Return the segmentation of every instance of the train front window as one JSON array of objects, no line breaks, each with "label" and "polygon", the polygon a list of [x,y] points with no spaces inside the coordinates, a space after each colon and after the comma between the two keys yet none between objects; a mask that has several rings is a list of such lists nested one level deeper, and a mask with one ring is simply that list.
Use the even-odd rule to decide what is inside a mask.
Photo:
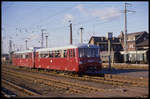
[{"label": "train front window", "polygon": [[79,57],[99,57],[99,52],[98,48],[79,48]]}]

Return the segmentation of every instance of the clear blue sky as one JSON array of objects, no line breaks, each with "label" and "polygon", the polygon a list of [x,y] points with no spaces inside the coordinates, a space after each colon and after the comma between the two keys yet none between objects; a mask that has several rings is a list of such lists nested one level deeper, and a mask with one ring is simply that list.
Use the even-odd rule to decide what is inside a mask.
[{"label": "clear blue sky", "polygon": [[[91,36],[106,36],[108,32],[113,32],[113,36],[117,36],[119,35],[121,30],[125,31],[124,30],[124,13],[122,13],[124,9],[124,2],[2,2],[2,48],[4,53],[8,53],[9,39],[11,39],[15,48],[20,48],[18,49],[24,50],[25,48],[25,40],[28,39],[28,47],[42,46],[41,45],[41,29],[46,29],[45,33],[47,33],[48,37],[48,46],[51,47],[57,46],[61,46],[69,44],[69,38],[70,34],[69,25],[69,20],[72,20],[73,32],[73,44],[79,43],[80,41],[80,28],[82,25],[84,29],[83,32],[83,37],[84,43],[88,42]],[[149,31],[148,24],[148,14],[149,16],[148,2],[127,2],[133,5],[132,6],[128,5],[127,9],[130,10],[137,11],[134,13],[129,12],[127,15],[128,31],[128,33],[143,31]],[[44,47],[45,45],[45,39],[44,41]]]}]

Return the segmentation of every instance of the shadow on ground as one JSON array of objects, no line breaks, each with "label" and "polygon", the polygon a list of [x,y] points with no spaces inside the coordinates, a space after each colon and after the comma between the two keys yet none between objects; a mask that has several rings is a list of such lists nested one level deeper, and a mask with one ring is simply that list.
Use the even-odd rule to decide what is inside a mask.
[{"label": "shadow on ground", "polygon": [[141,70],[137,69],[117,69],[113,68],[110,70],[107,68],[103,68],[101,71],[97,72],[93,72],[89,71],[91,72],[86,72],[87,75],[96,76],[104,76],[104,74],[113,74],[120,75],[118,74],[124,75],[128,75],[140,77],[148,77],[148,70],[143,70],[139,69]]},{"label": "shadow on ground", "polygon": [[147,72],[149,70],[145,70],[133,69],[117,69],[111,68],[113,69],[109,70],[106,68],[102,69],[100,72],[96,72],[99,73],[112,74],[119,74],[124,73],[137,72]]}]

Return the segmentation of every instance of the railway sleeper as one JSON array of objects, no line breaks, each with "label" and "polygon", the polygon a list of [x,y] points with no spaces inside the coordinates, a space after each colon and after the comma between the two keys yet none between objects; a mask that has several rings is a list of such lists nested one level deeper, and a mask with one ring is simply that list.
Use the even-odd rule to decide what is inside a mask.
[{"label": "railway sleeper", "polygon": [[[72,91],[77,93],[81,93],[81,91],[74,89],[71,88],[67,86],[61,85],[56,84],[58,85],[55,84],[57,83],[52,83],[48,81],[36,79],[31,78],[33,79],[29,79],[29,77],[19,75],[15,75],[15,76],[23,78],[21,77],[23,77],[27,79],[35,81],[33,82],[36,83],[43,84],[57,88],[60,88],[66,90]],[[14,74],[13,73],[13,75],[14,75]],[[83,92],[82,91],[82,93],[83,93]]]},{"label": "railway sleeper", "polygon": [[54,83],[53,83],[46,81],[41,81],[40,79],[40,82],[45,83],[43,84],[48,85],[54,87],[59,88],[70,91],[77,93],[81,93],[81,94],[85,92],[69,87],[69,86],[62,85],[61,83],[61,85]]},{"label": "railway sleeper", "polygon": [[[119,82],[119,80],[113,81],[113,82],[108,82],[108,81],[98,81],[98,80],[92,80],[92,81],[102,82],[102,83],[107,83],[107,84],[109,83],[109,84],[113,84],[114,85],[115,83],[113,83],[113,82]],[[82,80],[89,80],[88,78],[91,78],[87,76],[83,76],[86,77],[87,79],[84,78],[84,79],[81,78],[78,78]],[[134,82],[124,81],[124,83],[126,83],[126,84],[130,84],[130,83],[132,84]],[[98,79],[103,79],[102,77],[93,77]],[[113,80],[113,79],[107,79],[107,80]],[[118,84],[116,83],[117,85],[119,84],[119,85],[122,85],[118,83]],[[67,76],[67,75],[64,75],[64,76]],[[74,78],[73,76],[72,78]],[[122,79],[121,82],[122,82]],[[69,76],[68,77],[69,77]],[[91,79],[90,80],[91,80]]]},{"label": "railway sleeper", "polygon": [[38,96],[40,95],[36,93],[22,87],[14,84],[5,80],[2,79],[2,83],[3,82],[9,85],[22,91],[30,95],[33,95]]}]

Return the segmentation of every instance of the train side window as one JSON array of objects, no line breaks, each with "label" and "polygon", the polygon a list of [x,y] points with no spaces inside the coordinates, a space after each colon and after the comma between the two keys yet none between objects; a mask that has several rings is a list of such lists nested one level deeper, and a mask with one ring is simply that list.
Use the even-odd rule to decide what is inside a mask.
[{"label": "train side window", "polygon": [[65,53],[63,53],[65,58],[66,56],[67,58],[67,50],[62,51]]},{"label": "train side window", "polygon": [[39,56],[41,57],[39,58],[43,58],[43,54],[41,52]]},{"label": "train side window", "polygon": [[87,57],[87,48],[84,48],[84,57]]},{"label": "train side window", "polygon": [[20,54],[18,54],[18,58],[20,58]]},{"label": "train side window", "polygon": [[84,52],[83,48],[79,48],[79,57],[84,57]]},{"label": "train side window", "polygon": [[64,54],[63,50],[60,50],[61,58],[65,57],[62,55]]},{"label": "train side window", "polygon": [[23,54],[23,58],[25,59],[26,57],[25,56],[27,55]]},{"label": "train side window", "polygon": [[38,52],[38,57],[41,58],[41,54],[39,53]]},{"label": "train side window", "polygon": [[29,53],[29,58],[32,58],[32,53]]},{"label": "train side window", "polygon": [[29,55],[27,53],[25,58],[29,58]]},{"label": "train side window", "polygon": [[16,58],[19,58],[19,55],[17,53]]},{"label": "train side window", "polygon": [[62,59],[63,55],[62,50],[59,50],[59,57],[61,57]]},{"label": "train side window", "polygon": [[60,50],[56,51],[58,52],[58,57],[61,57],[61,51]]},{"label": "train side window", "polygon": [[70,49],[69,52],[69,56],[72,57],[72,49]]},{"label": "train side window", "polygon": [[15,54],[15,58],[17,58],[17,54]]},{"label": "train side window", "polygon": [[75,57],[75,49],[72,49],[73,53],[73,57]]},{"label": "train side window", "polygon": [[69,57],[75,57],[75,53],[74,49],[70,49],[69,52]]},{"label": "train side window", "polygon": [[61,57],[61,54],[59,50],[58,50],[56,51],[55,52],[55,56],[56,58]]},{"label": "train side window", "polygon": [[54,50],[54,55],[56,59],[58,55],[56,50],[55,52]]},{"label": "train side window", "polygon": [[49,53],[49,57],[53,57],[53,52],[51,50]]},{"label": "train side window", "polygon": [[88,48],[87,51],[87,57],[91,57],[91,48]]},{"label": "train side window", "polygon": [[23,55],[21,53],[20,57],[21,59]]},{"label": "train side window", "polygon": [[47,54],[46,52],[44,55],[44,58],[48,58],[49,56],[48,52]]}]

